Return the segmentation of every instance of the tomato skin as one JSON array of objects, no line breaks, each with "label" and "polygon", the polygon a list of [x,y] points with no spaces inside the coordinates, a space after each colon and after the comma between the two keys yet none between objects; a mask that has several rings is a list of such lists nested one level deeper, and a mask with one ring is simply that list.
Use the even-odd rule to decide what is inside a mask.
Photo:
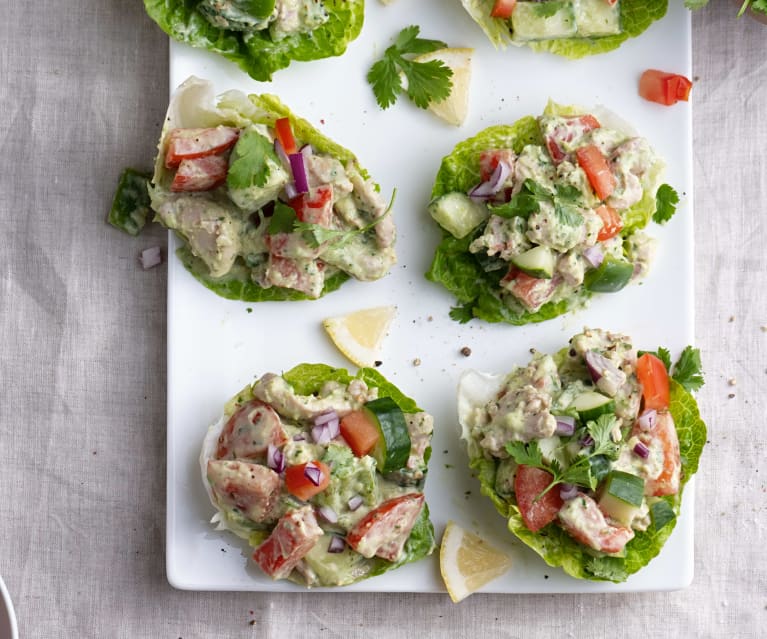
[{"label": "tomato skin", "polygon": [[507,19],[511,17],[516,4],[516,0],[496,0],[490,15],[495,18]]},{"label": "tomato skin", "polygon": [[328,228],[331,222],[333,203],[333,187],[330,185],[323,185],[312,189],[307,193],[301,193],[290,201],[290,206],[296,211],[296,215],[300,221],[319,225]]},{"label": "tomato skin", "polygon": [[669,73],[654,69],[649,69],[643,72],[639,82],[639,95],[646,100],[667,106],[672,105],[681,100],[688,101],[692,86],[692,82],[683,75]]},{"label": "tomato skin", "polygon": [[278,522],[267,539],[256,548],[252,556],[255,563],[268,575],[275,579],[282,579],[288,577],[295,567],[322,536],[323,532],[317,523],[312,507],[308,505],[286,513]]},{"label": "tomato skin", "polygon": [[657,357],[649,353],[644,353],[637,361],[636,371],[638,380],[642,387],[642,393],[644,405],[644,409],[664,410],[668,408],[670,399],[670,393],[668,373],[664,363]]},{"label": "tomato skin", "polygon": [[555,486],[539,499],[535,500],[551,483],[553,476],[545,470],[525,465],[519,465],[514,478],[514,488],[518,507],[526,527],[533,532],[538,531],[556,519],[558,513],[564,502],[560,496],[559,488]]},{"label": "tomato skin", "polygon": [[367,415],[362,411],[357,410],[347,414],[340,421],[340,430],[341,434],[352,450],[357,457],[361,457],[370,453],[378,441],[380,436],[378,430]]},{"label": "tomato skin", "polygon": [[628,527],[614,524],[607,520],[595,501],[585,494],[579,492],[576,497],[568,501],[558,514],[561,525],[568,534],[581,543],[598,551],[610,554],[621,552],[625,546],[634,536],[634,531]]},{"label": "tomato skin", "polygon": [[549,299],[556,288],[557,282],[554,278],[550,279],[535,278],[513,267],[501,281],[501,286],[505,288],[529,310],[533,311],[538,309],[541,306]]},{"label": "tomato skin", "polygon": [[603,225],[598,234],[597,241],[604,241],[613,237],[619,233],[622,228],[622,220],[619,213],[613,208],[606,205],[601,205],[596,210],[597,215],[602,219]]},{"label": "tomato skin", "polygon": [[288,438],[283,428],[279,417],[270,405],[254,399],[243,404],[228,420],[219,437],[217,450],[215,455],[216,459],[254,459],[262,457],[266,454],[269,444],[280,447],[287,443]]},{"label": "tomato skin", "polygon": [[675,495],[679,492],[681,472],[681,461],[678,437],[672,415],[667,411],[658,411],[654,426],[649,431],[643,429],[637,421],[632,430],[631,436],[635,436],[649,448],[659,445],[663,453],[663,466],[659,476],[645,479],[645,494],[655,496]]},{"label": "tomato skin", "polygon": [[616,182],[606,158],[597,146],[593,145],[587,145],[576,149],[576,157],[580,166],[586,174],[589,181],[597,196],[601,200],[605,200],[611,195],[615,188]]},{"label": "tomato skin", "polygon": [[192,159],[182,160],[175,175],[170,188],[171,192],[198,192],[211,190],[221,185],[226,179],[228,167],[228,161],[226,157],[221,155],[211,155]]},{"label": "tomato skin", "polygon": [[203,128],[173,129],[168,136],[168,146],[165,158],[165,167],[170,168],[176,168],[184,159],[193,159],[220,154],[232,147],[238,141],[240,130],[232,127],[219,126],[214,128]]},{"label": "tomato skin", "polygon": [[366,515],[347,533],[346,540],[347,544],[356,551],[368,558],[378,556],[389,561],[395,561],[399,556],[403,547],[422,508],[425,498],[422,493],[409,493],[387,500]]},{"label": "tomato skin", "polygon": [[285,117],[286,118],[280,118],[275,121],[275,133],[283,148],[288,156],[297,152],[297,146],[293,134],[289,118]]},{"label": "tomato skin", "polygon": [[330,470],[328,466],[321,461],[315,460],[311,463],[319,468],[321,472],[319,485],[315,485],[305,474],[307,463],[292,466],[288,466],[285,470],[285,489],[299,499],[305,501],[324,490],[330,484]]}]

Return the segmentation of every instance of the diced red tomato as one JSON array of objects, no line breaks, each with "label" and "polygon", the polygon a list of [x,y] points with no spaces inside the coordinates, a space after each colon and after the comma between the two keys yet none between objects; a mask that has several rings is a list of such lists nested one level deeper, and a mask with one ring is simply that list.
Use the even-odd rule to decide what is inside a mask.
[{"label": "diced red tomato", "polygon": [[422,508],[425,496],[421,493],[409,493],[404,495],[387,500],[360,520],[348,533],[346,537],[347,544],[357,552],[368,558],[378,556],[389,561],[394,561],[399,557]]},{"label": "diced red tomato", "polygon": [[555,487],[536,500],[541,493],[548,487],[553,479],[551,474],[544,470],[520,464],[517,469],[514,481],[514,488],[520,513],[527,528],[532,531],[536,532],[556,519],[557,514],[563,503],[559,489]]},{"label": "diced red tomato", "polygon": [[[328,466],[322,462],[317,460],[293,466],[288,466],[285,470],[285,486],[288,491],[299,499],[305,501],[324,490],[329,485],[330,479],[330,470]],[[315,474],[311,469],[308,473],[306,468],[310,464],[319,470],[316,476],[318,482],[317,484],[309,477]]]},{"label": "diced red tomato", "polygon": [[352,411],[343,417],[340,421],[340,430],[341,434],[356,456],[361,457],[368,454],[374,447],[378,441],[380,436],[378,428],[373,423],[368,415],[363,411]]},{"label": "diced red tomato", "polygon": [[213,155],[192,159],[182,160],[178,168],[171,185],[171,192],[195,192],[211,190],[222,184],[226,178],[228,167],[228,161],[226,157],[221,155]]},{"label": "diced red tomato", "polygon": [[670,394],[668,373],[664,363],[657,357],[649,353],[644,353],[637,361],[636,371],[638,380],[642,387],[642,393],[645,409],[663,410],[668,408]]},{"label": "diced red tomato", "polygon": [[545,142],[550,155],[556,165],[561,162],[568,156],[563,147],[563,143],[572,141],[576,134],[582,134],[601,127],[599,122],[593,115],[588,114],[581,116],[566,118],[564,124],[558,124],[546,137]]},{"label": "diced red tomato", "polygon": [[483,182],[489,180],[498,165],[501,161],[505,162],[511,169],[514,165],[515,155],[512,149],[491,149],[480,152],[480,175]]},{"label": "diced red tomato", "polygon": [[507,19],[511,17],[516,4],[516,0],[496,0],[490,15],[495,18]]},{"label": "diced red tomato", "polygon": [[311,506],[307,505],[287,513],[280,519],[268,538],[256,548],[252,556],[255,563],[268,575],[275,579],[282,579],[288,577],[295,567],[323,535],[323,531],[319,526]]},{"label": "diced red tomato", "polygon": [[271,519],[280,494],[280,478],[276,472],[263,465],[234,460],[209,460],[206,469],[207,477],[213,492],[220,504],[237,509],[246,517],[255,522],[265,521]]},{"label": "diced red tomato", "polygon": [[275,129],[276,135],[287,155],[293,154],[297,152],[297,146],[293,134],[289,118],[286,117],[277,119],[275,123]]},{"label": "diced red tomato", "polygon": [[329,227],[332,218],[333,202],[333,189],[332,185],[323,185],[312,189],[307,193],[303,193],[290,201],[290,206],[294,209],[299,220],[305,222],[319,225],[325,227]]},{"label": "diced red tomato", "polygon": [[587,145],[576,149],[576,157],[580,166],[586,174],[589,181],[597,196],[601,200],[605,200],[611,195],[615,188],[616,184],[615,178],[610,169],[607,159],[596,145]]},{"label": "diced red tomato", "polygon": [[642,429],[637,422],[633,428],[630,435],[638,437],[650,450],[659,445],[663,454],[663,467],[658,477],[645,477],[645,494],[656,496],[673,495],[678,493],[679,489],[681,473],[681,462],[678,437],[671,414],[667,411],[659,411],[654,426],[649,430]]},{"label": "diced red tomato", "polygon": [[557,282],[553,279],[549,279],[535,278],[513,267],[501,281],[501,286],[506,289],[529,310],[536,310],[550,298],[557,286]]},{"label": "diced red tomato", "polygon": [[254,459],[265,455],[269,444],[279,447],[285,444],[288,440],[278,414],[268,405],[258,400],[252,400],[246,403],[229,418],[219,437],[216,455],[216,459]]},{"label": "diced red tomato", "polygon": [[620,215],[616,209],[603,204],[597,208],[595,212],[599,215],[603,224],[597,236],[597,241],[604,241],[613,237],[619,233],[622,228],[622,220]]},{"label": "diced red tomato", "polygon": [[566,158],[566,154],[552,137],[546,137],[546,145],[552,160],[555,164],[559,164],[561,162]]},{"label": "diced red tomato", "polygon": [[627,527],[609,523],[595,501],[583,493],[579,493],[576,497],[567,501],[558,514],[560,522],[565,530],[574,538],[580,542],[598,551],[610,554],[621,552],[625,546],[634,536],[634,531]]},{"label": "diced red tomato", "polygon": [[688,101],[692,86],[692,82],[683,75],[669,73],[654,69],[644,71],[639,82],[639,95],[645,99],[667,106],[672,105],[679,101]]},{"label": "diced red tomato", "polygon": [[165,159],[165,167],[170,168],[177,167],[184,159],[193,159],[220,154],[232,147],[238,139],[240,131],[236,128],[223,126],[212,128],[198,128],[174,129],[170,132],[168,146]]}]

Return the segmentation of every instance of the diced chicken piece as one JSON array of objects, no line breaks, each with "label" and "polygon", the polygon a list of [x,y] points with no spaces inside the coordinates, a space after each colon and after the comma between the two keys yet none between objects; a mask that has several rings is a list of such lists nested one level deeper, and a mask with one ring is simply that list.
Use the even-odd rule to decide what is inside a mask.
[{"label": "diced chicken piece", "polygon": [[497,256],[508,262],[513,257],[522,253],[531,248],[532,244],[526,235],[527,224],[524,218],[517,216],[510,218],[505,218],[495,215],[491,215],[487,222],[482,235],[476,238],[469,247],[469,252],[476,253],[485,251],[488,256]]},{"label": "diced chicken piece", "polygon": [[216,453],[216,459],[256,459],[265,455],[269,444],[279,447],[283,446],[288,440],[279,416],[269,405],[257,400],[251,400],[245,404],[229,418],[218,440],[218,447]]},{"label": "diced chicken piece", "polygon": [[[371,281],[379,279],[385,275],[396,262],[396,254],[393,246],[379,248],[375,245],[375,240],[365,235],[358,234],[342,244],[336,244],[330,243],[323,251],[321,255],[323,260],[328,264],[336,267],[348,273],[360,281]],[[384,218],[379,224],[385,223],[388,218]]]},{"label": "diced chicken piece", "polygon": [[609,554],[621,552],[625,546],[634,536],[634,531],[627,527],[609,523],[595,501],[584,493],[578,493],[576,497],[566,501],[558,513],[559,520],[564,529],[574,538],[592,549]]},{"label": "diced chicken piece", "polygon": [[396,561],[401,555],[403,548],[420,513],[425,499],[423,493],[409,493],[384,502],[364,517],[347,533],[346,540],[349,546],[365,557],[369,558],[377,556],[389,561]]},{"label": "diced chicken piece", "polygon": [[599,234],[603,226],[603,222],[600,216],[592,209],[587,209],[579,211],[583,218],[584,235],[582,241],[578,246],[585,247],[583,248],[593,246],[597,243]]},{"label": "diced chicken piece", "polygon": [[528,310],[532,312],[536,311],[553,297],[555,291],[561,280],[556,276],[550,279],[535,278],[515,269],[511,269],[507,275],[500,282],[501,288],[506,290],[510,293]]},{"label": "diced chicken piece", "polygon": [[317,298],[321,295],[324,284],[324,263],[313,260],[301,260],[279,257],[270,253],[265,276],[269,285],[292,289],[304,293],[311,298]]},{"label": "diced chicken piece", "polygon": [[341,415],[361,408],[364,403],[373,397],[372,393],[363,391],[364,382],[360,381],[354,388],[353,392],[345,386],[340,384],[326,384],[321,390],[319,396],[303,396],[297,395],[292,387],[280,376],[272,374],[266,374],[255,383],[252,390],[255,397],[269,403],[280,414],[292,419],[301,420],[311,420],[323,413],[334,410]]},{"label": "diced chicken piece", "polygon": [[300,561],[312,548],[322,536],[323,532],[318,524],[312,507],[308,505],[288,512],[280,519],[268,538],[256,548],[252,556],[254,561],[264,572],[275,580],[287,578]]},{"label": "diced chicken piece", "polygon": [[556,271],[562,276],[567,285],[575,287],[580,286],[583,282],[585,271],[585,267],[584,260],[576,252],[572,251],[559,257],[556,267]]},{"label": "diced chicken piece", "polygon": [[176,230],[187,239],[191,251],[205,263],[213,277],[223,276],[231,270],[240,248],[239,233],[242,224],[239,218],[229,209],[218,203],[203,197],[188,195],[183,195],[166,199],[156,210],[163,223],[169,228]]},{"label": "diced chicken piece", "polygon": [[165,158],[165,167],[170,168],[177,167],[182,160],[198,158],[211,155],[218,155],[231,148],[236,142],[239,136],[239,129],[225,126],[220,126],[213,128],[180,128],[171,130],[168,136],[167,152]]},{"label": "diced chicken piece", "polygon": [[[353,194],[359,208],[369,213],[373,219],[381,218],[387,212],[387,204],[381,196],[372,180],[364,178],[352,165],[347,165],[347,173],[354,188]],[[396,230],[391,215],[386,215],[374,228],[379,247],[384,248],[393,246],[396,238]]]},{"label": "diced chicken piece", "polygon": [[556,173],[556,169],[548,153],[541,147],[537,145],[528,145],[523,150],[518,157],[514,169],[514,182],[513,193],[515,194],[521,190],[525,180],[529,178],[545,187],[553,189],[553,183]]},{"label": "diced chicken piece", "polygon": [[277,473],[263,465],[231,460],[209,460],[207,466],[207,475],[214,496],[222,507],[236,509],[245,517],[257,523],[271,520],[278,506],[280,491],[280,479]]},{"label": "diced chicken piece", "polygon": [[530,215],[527,222],[527,236],[533,243],[550,247],[561,253],[568,251],[583,241],[584,237],[584,230],[581,217],[571,224],[559,220],[555,212],[554,205],[548,202],[540,202],[538,211]]},{"label": "diced chicken piece", "polygon": [[226,178],[228,167],[228,157],[220,155],[212,155],[210,156],[181,160],[170,187],[171,192],[199,192],[212,190],[223,183]]},{"label": "diced chicken piece", "polygon": [[643,195],[642,178],[651,166],[654,160],[654,154],[647,141],[643,138],[631,138],[617,147],[610,158],[610,167],[616,182],[615,189],[606,202],[615,209],[626,209],[640,201]]},{"label": "diced chicken piece", "polygon": [[626,249],[627,257],[634,265],[634,270],[632,276],[635,279],[641,279],[649,272],[650,266],[654,258],[657,247],[657,240],[640,231],[630,234],[626,241]]},{"label": "diced chicken piece", "polygon": [[551,393],[538,389],[531,385],[525,385],[520,388],[510,389],[487,407],[489,420],[487,424],[478,426],[476,434],[481,438],[479,443],[481,448],[496,457],[503,458],[507,456],[505,449],[507,443],[513,441],[527,442],[552,436],[556,429],[556,418],[550,413],[551,401]]},{"label": "diced chicken piece", "polygon": [[351,193],[354,188],[346,173],[343,166],[339,160],[330,156],[312,154],[305,157],[305,166],[310,187],[317,187],[325,185],[332,185],[335,198],[340,199],[345,195]]},{"label": "diced chicken piece", "polygon": [[334,210],[342,221],[352,227],[360,229],[367,225],[356,205],[354,199],[351,195],[347,195],[338,199],[334,203]]},{"label": "diced chicken piece", "polygon": [[308,244],[301,234],[297,233],[277,233],[273,234],[266,234],[265,238],[268,245],[268,252],[276,257],[287,258],[298,260],[315,260],[322,252],[324,247],[313,247]]}]

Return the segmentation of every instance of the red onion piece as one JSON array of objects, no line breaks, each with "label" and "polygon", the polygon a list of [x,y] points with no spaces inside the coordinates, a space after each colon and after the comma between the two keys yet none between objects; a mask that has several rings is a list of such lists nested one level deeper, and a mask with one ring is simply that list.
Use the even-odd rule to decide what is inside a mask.
[{"label": "red onion piece", "polygon": [[305,158],[313,155],[313,147],[309,144],[304,144],[299,150],[299,151]]},{"label": "red onion piece", "polygon": [[350,510],[353,511],[357,510],[361,506],[363,502],[363,498],[359,495],[355,495],[348,500],[347,504]]},{"label": "red onion piece", "polygon": [[560,490],[560,497],[565,501],[572,499],[576,497],[579,491],[576,485],[566,483],[561,485]]},{"label": "red onion piece", "polygon": [[639,427],[644,431],[648,431],[652,429],[655,425],[657,421],[657,411],[654,409],[647,409],[639,416],[638,421]]},{"label": "red onion piece", "polygon": [[333,410],[326,412],[319,415],[314,419],[314,425],[319,426],[324,424],[334,419],[338,419],[338,414]]},{"label": "red onion piece", "polygon": [[328,545],[327,553],[338,553],[342,552],[345,548],[346,544],[344,538],[336,535],[333,535]]},{"label": "red onion piece", "polygon": [[644,459],[647,459],[649,455],[649,448],[645,444],[641,442],[637,442],[633,449],[633,452],[640,457]]},{"label": "red onion piece", "polygon": [[290,162],[288,156],[283,147],[279,139],[274,139],[274,149],[276,154],[280,160],[282,164],[286,167],[290,167]]},{"label": "red onion piece", "polygon": [[287,196],[288,200],[292,200],[296,198],[299,194],[294,183],[290,181],[285,184],[284,188],[286,196]]},{"label": "red onion piece", "polygon": [[162,263],[162,255],[160,246],[156,246],[147,249],[141,252],[139,259],[144,270],[147,270]]},{"label": "red onion piece", "polygon": [[315,486],[319,486],[322,481],[323,477],[323,473],[321,469],[313,463],[311,462],[306,465],[304,472],[305,477]]},{"label": "red onion piece", "polygon": [[318,512],[327,522],[332,523],[337,523],[338,519],[337,513],[331,508],[327,506],[321,506],[318,510]]},{"label": "red onion piece", "polygon": [[557,435],[569,436],[573,434],[575,429],[575,418],[570,416],[555,416],[557,424],[555,432],[556,436]]},{"label": "red onion piece", "polygon": [[585,447],[586,447],[590,446],[594,444],[594,440],[592,436],[589,434],[580,440],[580,444]]},{"label": "red onion piece", "polygon": [[285,468],[285,462],[283,452],[272,444],[269,444],[267,450],[267,466],[278,473],[282,473]]},{"label": "red onion piece", "polygon": [[603,252],[600,247],[595,245],[584,250],[582,255],[587,262],[594,268],[600,266],[604,258]]},{"label": "red onion piece", "polygon": [[489,180],[481,183],[470,190],[468,194],[472,198],[483,199],[487,199],[493,196],[499,192],[509,176],[511,172],[511,167],[505,162],[499,161]]},{"label": "red onion piece", "polygon": [[323,445],[329,443],[333,438],[330,429],[327,424],[325,424],[318,426],[314,426],[311,431],[312,437],[315,443]]},{"label": "red onion piece", "polygon": [[293,435],[292,440],[297,442],[300,441],[305,441],[306,439],[305,435],[302,433],[297,433],[299,434]]},{"label": "red onion piece", "polygon": [[308,181],[304,161],[304,156],[300,153],[289,154],[290,164],[294,179],[296,189],[298,193],[307,193],[309,190]]}]

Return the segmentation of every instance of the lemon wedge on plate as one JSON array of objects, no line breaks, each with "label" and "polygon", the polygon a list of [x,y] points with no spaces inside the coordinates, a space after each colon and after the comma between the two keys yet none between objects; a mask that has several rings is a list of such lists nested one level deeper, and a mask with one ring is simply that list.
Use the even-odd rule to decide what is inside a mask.
[{"label": "lemon wedge on plate", "polygon": [[381,345],[392,321],[396,314],[396,306],[384,306],[356,311],[345,315],[328,318],[322,321],[322,325],[335,345],[351,362],[360,367],[372,367],[380,357]]},{"label": "lemon wedge on plate", "polygon": [[474,50],[470,48],[443,48],[432,52],[420,55],[414,58],[414,62],[428,62],[432,60],[440,60],[453,71],[451,93],[447,98],[439,102],[431,102],[427,108],[442,119],[452,125],[459,126],[464,122],[468,114],[469,98],[469,89],[471,73],[471,63]]},{"label": "lemon wedge on plate", "polygon": [[504,553],[494,548],[478,536],[466,531],[453,521],[449,521],[445,530],[440,547],[440,570],[448,593],[454,604],[459,602],[489,582],[507,572],[511,566],[511,559]]}]

